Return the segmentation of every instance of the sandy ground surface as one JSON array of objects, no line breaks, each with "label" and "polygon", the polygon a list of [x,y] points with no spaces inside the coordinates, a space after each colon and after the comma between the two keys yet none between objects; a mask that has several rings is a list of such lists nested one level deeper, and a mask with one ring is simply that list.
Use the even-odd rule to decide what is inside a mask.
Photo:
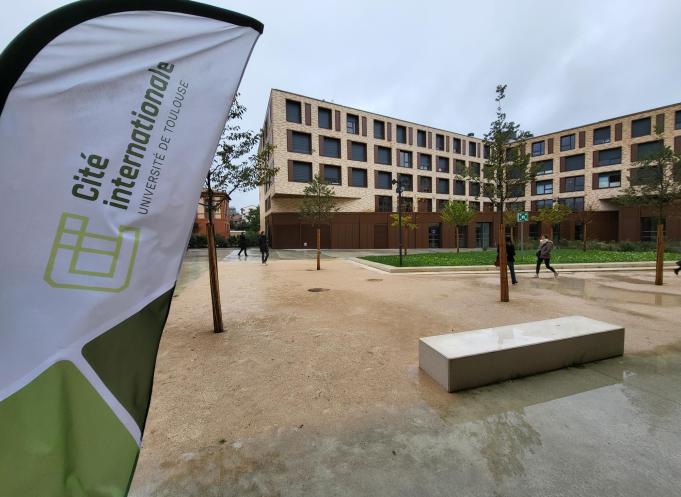
[{"label": "sandy ground surface", "polygon": [[[219,264],[226,333],[212,334],[208,279],[199,258],[184,267],[159,351],[153,397],[140,458],[130,496],[229,496],[574,495],[679,495],[681,472],[681,279],[668,272],[665,287],[653,287],[650,273],[585,273],[535,280],[523,275],[508,304],[499,303],[496,275],[402,275],[381,273],[344,260],[325,260],[319,273],[311,260],[274,260],[264,267],[252,256],[248,262],[231,258]],[[626,326],[625,357],[449,395],[418,368],[418,337],[562,316],[578,314]]]}]

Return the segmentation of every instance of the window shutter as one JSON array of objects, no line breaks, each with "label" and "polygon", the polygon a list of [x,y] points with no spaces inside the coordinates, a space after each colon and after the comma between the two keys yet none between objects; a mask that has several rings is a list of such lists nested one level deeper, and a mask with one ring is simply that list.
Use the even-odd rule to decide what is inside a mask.
[{"label": "window shutter", "polygon": [[319,138],[319,153],[320,155],[324,155],[325,151],[324,142],[324,137],[320,135]]},{"label": "window shutter", "polygon": [[578,135],[578,143],[579,148],[581,148],[585,147],[586,137],[586,132],[584,131],[580,131]]},{"label": "window shutter", "polygon": [[408,143],[410,146],[413,145],[413,129],[414,128],[410,127],[408,129]]},{"label": "window shutter", "polygon": [[397,148],[395,151],[395,162],[396,166],[400,166],[402,165],[400,159],[400,152]]},{"label": "window shutter", "polygon": [[622,139],[622,123],[616,123],[615,126],[615,136],[614,140],[617,141],[621,141]]},{"label": "window shutter", "polygon": [[466,155],[467,151],[467,147],[466,140],[462,139],[461,142],[461,152],[460,150],[461,155]]},{"label": "window shutter", "polygon": [[386,131],[386,135],[387,141],[392,141],[392,124],[388,122],[386,125],[387,129]]},{"label": "window shutter", "polygon": [[309,126],[311,125],[311,104],[307,103],[306,102],[304,107],[305,117],[305,124]]},{"label": "window shutter", "polygon": [[536,195],[536,181],[532,181],[531,184],[531,195]]},{"label": "window shutter", "polygon": [[548,154],[552,154],[553,152],[553,145],[554,139],[552,138],[548,138],[547,141],[547,152]]},{"label": "window shutter", "polygon": [[362,131],[361,129],[362,136],[367,136],[367,118],[364,116],[362,116],[361,121]]},{"label": "window shutter", "polygon": [[674,138],[674,153],[681,153],[681,136],[677,136],[675,137]]},{"label": "window shutter", "polygon": [[288,152],[292,152],[293,150],[292,130],[287,130],[287,150]]},{"label": "window shutter", "polygon": [[288,160],[288,180],[289,182],[293,181],[293,162],[292,160]]},{"label": "window shutter", "polygon": [[322,181],[325,181],[325,176],[324,171],[325,165],[321,164],[319,166],[319,175]]},{"label": "window shutter", "polygon": [[427,134],[427,148],[432,149],[432,132],[429,131]]},{"label": "window shutter", "polygon": [[593,173],[592,176],[592,190],[596,190],[599,188],[599,184],[598,173]]},{"label": "window shutter", "polygon": [[373,150],[374,157],[373,158],[373,162],[376,163],[377,163],[378,153],[378,145],[374,145]]},{"label": "window shutter", "polygon": [[450,140],[449,138],[445,136],[445,152],[449,153],[450,151]]},{"label": "window shutter", "polygon": [[599,156],[599,152],[598,150],[594,150],[592,153],[592,167],[596,167],[598,166]]},{"label": "window shutter", "polygon": [[378,177],[379,173],[376,169],[374,172],[374,187],[375,189],[378,188],[379,184],[378,183]]},{"label": "window shutter", "polygon": [[536,201],[531,201],[531,211],[536,212],[537,210],[536,206],[536,204],[537,206]]},{"label": "window shutter", "polygon": [[565,157],[560,157],[560,172],[564,172],[565,170]]},{"label": "window shutter", "polygon": [[340,111],[336,110],[334,111],[335,119],[335,130],[337,131],[341,131],[341,115]]},{"label": "window shutter", "polygon": [[638,144],[631,144],[630,153],[630,162],[636,162],[638,159]]},{"label": "window shutter", "polygon": [[348,160],[352,160],[352,143],[349,139],[347,142],[347,158]]},{"label": "window shutter", "polygon": [[559,190],[561,193],[565,192],[566,186],[566,178],[560,178],[559,189]]},{"label": "window shutter", "polygon": [[376,213],[377,212],[379,211],[379,196],[375,196],[375,205],[374,209]]},{"label": "window shutter", "polygon": [[656,130],[659,134],[660,133],[664,132],[664,118],[664,114],[658,114],[656,117]]}]

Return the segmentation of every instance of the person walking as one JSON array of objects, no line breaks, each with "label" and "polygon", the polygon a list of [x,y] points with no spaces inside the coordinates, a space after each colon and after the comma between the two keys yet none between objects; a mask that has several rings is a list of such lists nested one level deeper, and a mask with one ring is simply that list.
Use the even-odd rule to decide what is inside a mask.
[{"label": "person walking", "polygon": [[245,257],[248,257],[247,250],[247,243],[246,238],[244,233],[243,232],[239,235],[238,240],[238,245],[240,249],[238,253],[238,257],[240,257],[242,252],[244,252]]},{"label": "person walking", "polygon": [[262,230],[258,238],[259,248],[260,248],[262,264],[266,264],[269,256],[269,250],[267,237]]},{"label": "person walking", "polygon": [[676,262],[677,266],[673,271],[678,277],[680,270],[681,272],[681,260],[680,260]]},{"label": "person walking", "polygon": [[539,278],[539,273],[540,267],[543,261],[547,269],[553,272],[554,278],[558,278],[558,273],[550,264],[551,251],[553,250],[554,246],[553,242],[549,239],[542,233],[540,240],[538,249],[536,253],[537,259],[536,270],[534,278]]},{"label": "person walking", "polygon": [[[518,283],[516,277],[514,268],[515,256],[515,248],[513,243],[511,237],[507,235],[506,238],[506,251],[507,265],[509,269],[511,276],[512,284],[514,285]],[[499,257],[499,247],[497,247],[497,257]]]}]

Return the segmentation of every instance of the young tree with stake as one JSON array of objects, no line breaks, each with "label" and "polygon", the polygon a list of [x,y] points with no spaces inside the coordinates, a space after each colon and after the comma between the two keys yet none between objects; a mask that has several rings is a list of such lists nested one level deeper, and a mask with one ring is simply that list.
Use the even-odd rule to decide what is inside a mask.
[{"label": "young tree with stake", "polygon": [[[404,243],[403,252],[405,257],[407,256],[408,236],[409,231],[412,231],[418,228],[418,224],[412,222],[412,216],[409,214],[402,214],[401,219],[401,224],[404,231],[405,239]],[[390,217],[391,217],[391,227],[397,227],[399,230],[400,222],[400,218],[398,213],[392,213]]]},{"label": "young tree with stake", "polygon": [[335,191],[325,183],[319,174],[316,174],[313,179],[305,188],[303,192],[304,194],[300,209],[300,214],[302,218],[309,221],[316,229],[316,245],[317,251],[316,264],[316,269],[320,271],[320,262],[321,246],[320,233],[321,225],[329,222],[335,212],[339,210],[336,206]]},{"label": "young tree with stake", "polygon": [[525,152],[525,141],[532,135],[528,132],[520,130],[519,126],[512,121],[508,121],[506,114],[502,111],[501,102],[505,97],[506,85],[498,85],[496,89],[497,117],[491,124],[490,129],[484,136],[484,144],[489,150],[489,156],[483,167],[482,196],[487,198],[496,210],[499,222],[499,230],[497,238],[499,250],[500,270],[500,301],[509,302],[509,293],[505,238],[504,210],[507,204],[515,202],[520,197],[524,196],[527,183],[534,179],[535,173],[534,168],[530,166],[530,157]]},{"label": "young tree with stake", "polygon": [[459,226],[468,225],[473,220],[477,213],[477,211],[469,207],[465,202],[461,201],[449,200],[445,204],[440,214],[442,221],[445,223],[453,225],[455,233],[455,245],[457,253],[460,253],[459,240]]}]

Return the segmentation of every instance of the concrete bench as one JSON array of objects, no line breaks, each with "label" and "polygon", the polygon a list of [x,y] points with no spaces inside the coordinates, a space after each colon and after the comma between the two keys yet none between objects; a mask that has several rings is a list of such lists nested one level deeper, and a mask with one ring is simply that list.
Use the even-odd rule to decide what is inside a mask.
[{"label": "concrete bench", "polygon": [[419,342],[419,366],[449,392],[485,385],[505,380],[622,355],[624,347],[624,327],[580,316],[569,316],[560,318],[422,338]]}]

